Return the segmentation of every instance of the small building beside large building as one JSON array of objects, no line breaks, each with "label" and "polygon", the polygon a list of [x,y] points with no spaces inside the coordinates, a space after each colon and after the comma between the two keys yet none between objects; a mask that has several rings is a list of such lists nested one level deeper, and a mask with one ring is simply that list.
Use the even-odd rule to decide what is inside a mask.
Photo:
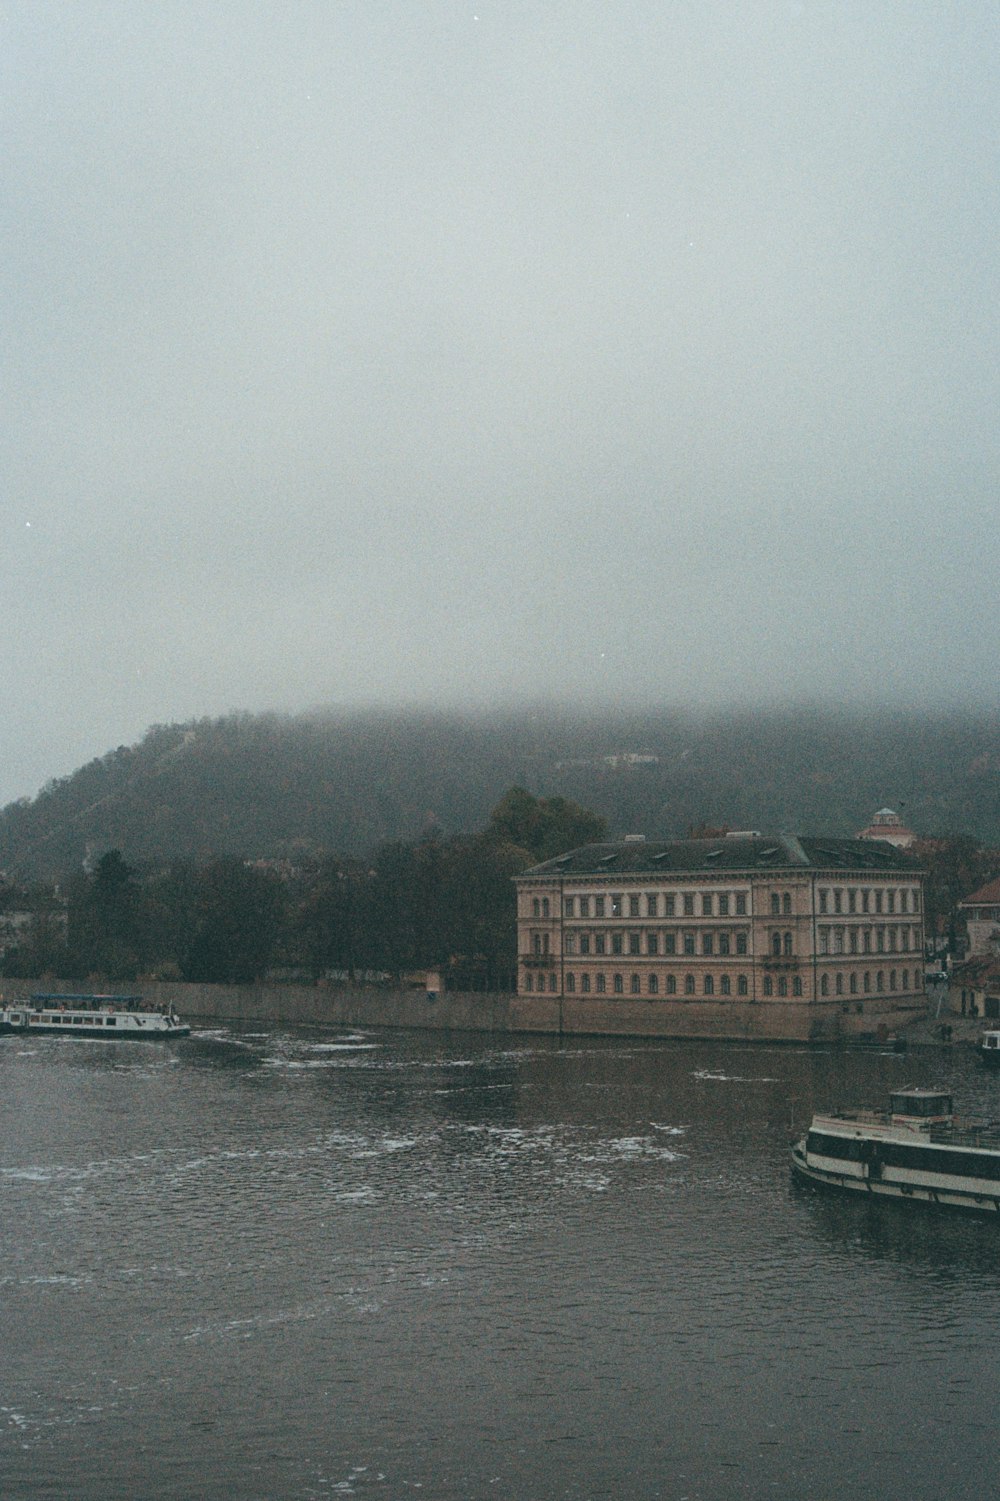
[{"label": "small building beside large building", "polygon": [[558,1009],[558,1030],[646,1035],[818,1040],[895,1030],[925,1010],[922,872],[908,856],[884,841],[747,833],[656,843],[634,835],[621,842],[586,846],[537,865],[518,878],[518,1005],[539,1017]]}]

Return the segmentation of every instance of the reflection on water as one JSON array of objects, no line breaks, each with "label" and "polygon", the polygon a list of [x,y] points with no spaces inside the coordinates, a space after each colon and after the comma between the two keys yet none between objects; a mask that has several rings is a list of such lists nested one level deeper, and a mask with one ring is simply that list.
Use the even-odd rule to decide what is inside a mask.
[{"label": "reflection on water", "polygon": [[960,1051],[910,1055],[676,1044],[535,1041],[217,1029],[166,1045],[51,1038],[0,1046],[3,1211],[0,1234],[0,1490],[4,1497],[303,1498],[350,1495],[468,1497],[780,1497],[951,1498],[988,1492],[995,1478],[992,1397],[1000,1245],[993,1221],[810,1192],[790,1182],[786,1144],[817,1106],[880,1102],[899,1083],[945,1083],[967,1109],[997,1115],[1000,1081]]}]

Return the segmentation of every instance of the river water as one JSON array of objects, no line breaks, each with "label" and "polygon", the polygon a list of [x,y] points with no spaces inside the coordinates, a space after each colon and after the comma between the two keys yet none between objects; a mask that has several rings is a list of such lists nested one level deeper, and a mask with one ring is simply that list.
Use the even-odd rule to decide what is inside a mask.
[{"label": "river water", "polygon": [[0,1043],[0,1496],[22,1498],[244,1501],[345,1497],[501,1499],[788,1498],[943,1501],[994,1493],[1000,1484],[994,1391],[1000,1336],[1000,1224],[973,1216],[818,1194],[791,1184],[786,1145],[816,1104],[880,1103],[898,1083],[948,1084],[964,1107],[1000,1115],[1000,1083],[965,1049],[886,1053],[689,1044],[505,1039],[375,1032],[206,1031],[172,1044],[9,1038]]}]

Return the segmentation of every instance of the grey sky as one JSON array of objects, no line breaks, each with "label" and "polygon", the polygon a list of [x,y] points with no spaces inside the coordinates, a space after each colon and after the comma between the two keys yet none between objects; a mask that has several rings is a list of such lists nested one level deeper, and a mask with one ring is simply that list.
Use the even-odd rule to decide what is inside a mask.
[{"label": "grey sky", "polygon": [[885,690],[894,703],[995,695],[997,542],[998,12],[994,1],[649,0],[412,0],[287,0],[271,3],[8,0],[0,6],[5,314],[2,591],[8,617],[0,801],[24,794],[159,722],[242,709],[298,709],[325,702],[563,700],[699,703],[806,695],[835,703]]}]

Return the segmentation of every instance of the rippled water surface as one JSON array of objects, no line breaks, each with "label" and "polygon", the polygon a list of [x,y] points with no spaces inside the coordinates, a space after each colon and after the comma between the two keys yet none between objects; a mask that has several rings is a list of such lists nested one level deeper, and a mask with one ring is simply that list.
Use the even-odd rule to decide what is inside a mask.
[{"label": "rippled water surface", "polygon": [[896,1055],[697,1045],[217,1030],[166,1045],[45,1038],[0,1042],[0,1495],[15,1498],[266,1500],[345,1496],[455,1498],[854,1498],[923,1501],[990,1495],[1000,1484],[994,1403],[1000,1334],[1000,1224],[970,1216],[814,1194],[791,1185],[786,1144],[816,1104],[881,1103],[891,1085],[946,1082],[964,1107],[1000,1116],[1000,1081],[960,1050]]}]

